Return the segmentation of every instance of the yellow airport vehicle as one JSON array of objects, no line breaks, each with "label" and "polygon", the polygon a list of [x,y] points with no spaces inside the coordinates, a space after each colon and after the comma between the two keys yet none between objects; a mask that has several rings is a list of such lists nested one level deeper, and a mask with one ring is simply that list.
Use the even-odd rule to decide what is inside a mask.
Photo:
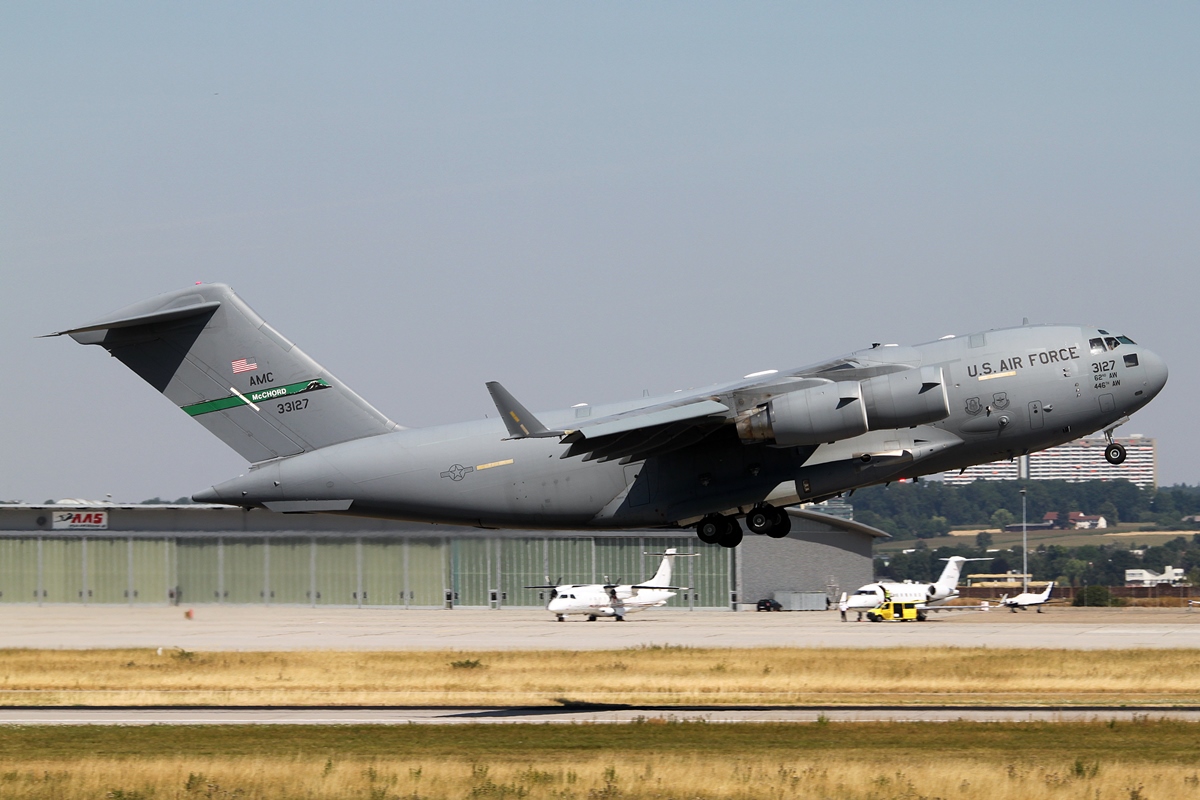
[{"label": "yellow airport vehicle", "polygon": [[867,618],[870,622],[895,621],[918,621],[923,619],[924,615],[918,610],[916,602],[886,602],[865,613]]}]

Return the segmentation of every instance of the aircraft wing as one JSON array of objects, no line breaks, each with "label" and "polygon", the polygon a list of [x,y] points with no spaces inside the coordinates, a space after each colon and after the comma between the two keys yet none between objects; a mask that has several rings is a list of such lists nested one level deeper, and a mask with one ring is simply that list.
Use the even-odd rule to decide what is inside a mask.
[{"label": "aircraft wing", "polygon": [[910,348],[876,347],[845,356],[784,372],[772,370],[751,374],[740,380],[683,392],[667,401],[591,420],[568,430],[551,430],[546,427],[497,382],[488,383],[488,388],[512,438],[534,438],[558,436],[567,447],[561,458],[583,456],[585,460],[639,460],[669,452],[698,442],[743,413],[780,395],[838,381],[854,381],[911,368],[916,354]]},{"label": "aircraft wing", "polygon": [[645,458],[683,447],[698,441],[726,423],[730,408],[714,399],[700,398],[683,398],[676,402],[662,404],[599,418],[566,433],[561,442],[569,446],[561,457],[585,456],[585,460],[609,461],[628,457]]},{"label": "aircraft wing", "polygon": [[918,604],[917,608],[922,611],[929,612],[977,611],[987,611],[1000,606],[984,601],[976,605],[965,605],[931,606],[923,604]]}]

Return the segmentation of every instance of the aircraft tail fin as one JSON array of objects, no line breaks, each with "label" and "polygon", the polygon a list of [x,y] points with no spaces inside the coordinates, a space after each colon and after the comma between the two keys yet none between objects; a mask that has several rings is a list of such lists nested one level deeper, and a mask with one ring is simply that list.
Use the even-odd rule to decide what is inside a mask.
[{"label": "aircraft tail fin", "polygon": [[943,589],[953,593],[956,588],[961,575],[961,568],[966,559],[962,557],[955,556],[947,559],[947,563],[936,584]]},{"label": "aircraft tail fin", "polygon": [[1054,588],[1055,582],[1051,580],[1043,592],[1042,595],[1044,599],[1049,599],[1050,596]]},{"label": "aircraft tail fin", "polygon": [[640,586],[649,587],[669,587],[671,583],[673,567],[673,562],[677,552],[675,548],[670,548],[664,551],[662,561],[655,575],[648,581],[643,582]]},{"label": "aircraft tail fin", "polygon": [[225,284],[203,284],[160,296],[123,308],[87,325],[53,334],[70,336],[79,343],[100,345],[251,463],[306,452],[340,442],[381,434],[400,427],[361,398],[271,327]]}]

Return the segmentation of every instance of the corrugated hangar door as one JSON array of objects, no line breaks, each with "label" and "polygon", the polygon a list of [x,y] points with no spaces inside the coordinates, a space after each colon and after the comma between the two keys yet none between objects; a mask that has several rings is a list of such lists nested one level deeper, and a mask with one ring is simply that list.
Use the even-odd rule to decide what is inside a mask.
[{"label": "corrugated hangar door", "polygon": [[227,599],[223,590],[220,573],[220,541],[216,538],[179,538],[175,544],[177,574],[176,583],[178,593],[177,602],[184,603],[222,602]]},{"label": "corrugated hangar door", "polygon": [[34,538],[15,538],[11,539],[0,539],[0,603],[34,603],[39,601],[38,582],[39,577],[38,560],[38,540]]},{"label": "corrugated hangar door", "polygon": [[390,539],[362,539],[362,601],[363,605],[386,606],[407,606],[409,598],[406,587],[405,544],[402,540]]},{"label": "corrugated hangar door", "polygon": [[356,540],[351,538],[328,538],[316,540],[315,569],[316,603],[320,605],[355,605],[359,604],[358,569],[358,545]]}]

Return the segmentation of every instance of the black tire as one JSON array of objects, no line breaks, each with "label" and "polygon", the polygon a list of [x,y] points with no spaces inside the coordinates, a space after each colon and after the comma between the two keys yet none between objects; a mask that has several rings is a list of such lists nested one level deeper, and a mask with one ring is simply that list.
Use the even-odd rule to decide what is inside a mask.
[{"label": "black tire", "polygon": [[712,514],[705,517],[696,524],[696,530],[698,538],[703,542],[707,544],[717,544],[719,541],[725,529],[723,522],[724,518],[716,514]]},{"label": "black tire", "polygon": [[740,526],[734,521],[727,533],[717,542],[723,547],[732,549],[737,547],[742,542],[744,535]]},{"label": "black tire", "polygon": [[1119,465],[1125,461],[1127,453],[1124,447],[1118,443],[1113,443],[1108,445],[1105,451],[1105,457],[1108,462],[1113,465]]},{"label": "black tire", "polygon": [[769,533],[774,523],[775,519],[774,509],[769,506],[761,506],[752,509],[745,517],[747,529],[751,532],[758,535]]},{"label": "black tire", "polygon": [[775,513],[775,518],[771,527],[767,532],[767,535],[773,538],[785,538],[790,532],[792,527],[791,518],[784,509],[774,509]]}]

